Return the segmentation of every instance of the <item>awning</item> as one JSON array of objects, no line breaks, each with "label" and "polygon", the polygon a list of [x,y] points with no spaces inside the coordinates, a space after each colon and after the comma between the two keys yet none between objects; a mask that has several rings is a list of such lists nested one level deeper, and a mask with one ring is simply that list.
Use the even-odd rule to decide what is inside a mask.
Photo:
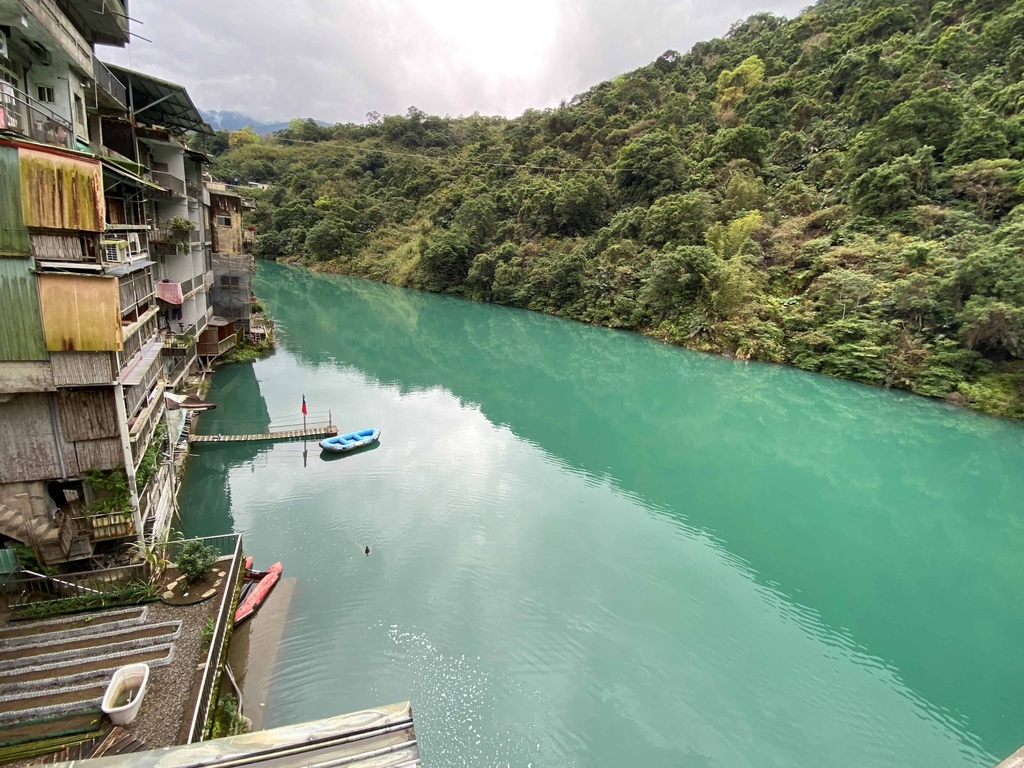
[{"label": "awning", "polygon": [[38,260],[35,262],[38,270],[43,271],[74,272],[86,272],[93,273],[102,272],[103,268],[101,264],[76,262],[50,261],[42,261]]},{"label": "awning", "polygon": [[140,188],[149,188],[163,193],[165,190],[160,186],[129,172],[106,158],[101,158],[101,162],[104,170],[109,172],[118,177],[118,180],[124,183],[129,183]]},{"label": "awning", "polygon": [[183,86],[156,78],[152,76],[104,62],[105,65],[126,88],[129,95],[129,109],[142,123],[213,135],[214,131],[203,119]]},{"label": "awning", "polygon": [[218,316],[212,316],[208,323],[209,326],[218,327],[223,327],[229,325],[232,321],[226,319]]},{"label": "awning", "polygon": [[208,403],[193,395],[179,395],[171,393],[165,393],[165,398],[168,409],[173,410],[194,410],[198,411],[215,409],[217,405],[213,403]]},{"label": "awning", "polygon": [[148,266],[153,266],[156,262],[146,259],[143,259],[123,264],[107,269],[106,273],[111,276],[120,277],[133,273]]}]

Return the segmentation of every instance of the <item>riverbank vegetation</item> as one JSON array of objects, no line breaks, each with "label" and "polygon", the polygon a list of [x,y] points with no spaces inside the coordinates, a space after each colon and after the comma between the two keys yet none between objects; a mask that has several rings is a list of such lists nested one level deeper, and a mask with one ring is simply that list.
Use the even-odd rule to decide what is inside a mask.
[{"label": "riverbank vegetation", "polygon": [[518,118],[441,118],[410,108],[404,116],[369,115],[368,124],[327,127],[301,120],[270,138],[234,142],[215,162],[220,178],[269,183],[256,212],[258,254],[403,285],[537,310],[590,323],[635,330],[687,347],[798,367],[856,381],[958,400],[990,413],[1023,418],[1024,403],[1024,0],[913,2],[825,0],[791,21],[763,13],[736,24],[725,38],[699,43],[686,55],[668,51],[646,67],[596,86],[553,109],[528,111]]}]

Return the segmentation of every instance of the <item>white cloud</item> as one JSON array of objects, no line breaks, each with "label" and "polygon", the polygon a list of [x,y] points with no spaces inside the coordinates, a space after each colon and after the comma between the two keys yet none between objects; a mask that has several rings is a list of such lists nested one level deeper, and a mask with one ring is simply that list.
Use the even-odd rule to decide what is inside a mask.
[{"label": "white cloud", "polygon": [[363,121],[367,112],[403,113],[410,104],[434,114],[518,114],[528,107],[547,108],[608,78],[644,65],[668,49],[684,51],[697,41],[724,34],[734,21],[761,10],[793,16],[805,3],[792,0],[724,0],[713,5],[692,0],[528,0],[500,4],[468,0],[249,0],[176,0],[132,0],[131,16],[144,23],[132,25],[134,32],[154,41],[137,40],[127,49],[102,49],[101,57],[185,85],[200,108],[241,111],[261,120],[313,117],[329,121]]}]

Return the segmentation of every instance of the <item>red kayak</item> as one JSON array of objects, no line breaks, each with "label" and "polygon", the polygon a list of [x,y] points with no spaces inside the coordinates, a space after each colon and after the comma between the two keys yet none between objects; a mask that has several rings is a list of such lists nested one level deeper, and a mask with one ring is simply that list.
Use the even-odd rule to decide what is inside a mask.
[{"label": "red kayak", "polygon": [[281,562],[277,562],[264,571],[256,571],[251,569],[252,560],[250,556],[246,561],[245,583],[235,615],[234,626],[237,627],[255,614],[261,606],[279,580],[283,569]]}]

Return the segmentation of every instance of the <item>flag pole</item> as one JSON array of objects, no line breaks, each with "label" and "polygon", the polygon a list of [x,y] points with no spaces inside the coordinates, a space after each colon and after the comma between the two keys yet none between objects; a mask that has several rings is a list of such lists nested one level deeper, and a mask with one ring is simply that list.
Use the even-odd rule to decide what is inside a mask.
[{"label": "flag pole", "polygon": [[302,407],[303,417],[303,429],[305,432],[306,428],[307,410],[306,406],[305,397],[303,393]]}]

